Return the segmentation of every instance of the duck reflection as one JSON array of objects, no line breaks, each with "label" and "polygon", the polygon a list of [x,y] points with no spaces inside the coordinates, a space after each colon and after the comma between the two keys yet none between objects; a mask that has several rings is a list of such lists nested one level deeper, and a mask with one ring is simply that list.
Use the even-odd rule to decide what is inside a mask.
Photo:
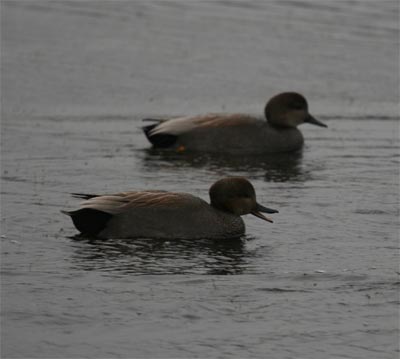
[{"label": "duck reflection", "polygon": [[144,150],[143,159],[144,170],[157,172],[165,170],[189,168],[207,169],[211,171],[219,171],[238,172],[242,175],[249,173],[252,175],[263,175],[266,182],[303,182],[311,179],[311,174],[304,167],[302,163],[303,155],[302,151],[298,151],[289,153],[282,153],[258,155],[246,156],[235,156],[223,154],[191,153],[181,153],[174,151],[167,151],[152,148]]},{"label": "duck reflection", "polygon": [[72,258],[73,264],[85,270],[99,270],[129,274],[211,274],[216,275],[239,274],[245,271],[250,259],[255,254],[245,247],[246,238],[214,241],[205,239],[193,241],[185,240],[175,240],[171,241],[147,239],[125,240],[102,240],[85,238],[80,235],[71,238],[75,241],[76,250]]}]

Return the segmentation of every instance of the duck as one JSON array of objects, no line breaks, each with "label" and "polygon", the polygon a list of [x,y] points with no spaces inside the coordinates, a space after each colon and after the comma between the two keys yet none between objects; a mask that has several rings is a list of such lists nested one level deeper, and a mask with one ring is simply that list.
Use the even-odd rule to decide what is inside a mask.
[{"label": "duck", "polygon": [[210,204],[200,198],[187,193],[173,192],[158,190],[132,191],[101,195],[92,194],[72,193],[73,197],[84,199],[77,210],[61,212],[71,217],[73,224],[83,236],[102,239],[125,239],[146,238],[171,240],[172,239],[224,239],[239,238],[245,234],[245,225],[241,216],[251,214],[267,222],[274,221],[262,213],[278,213],[277,210],[265,207],[257,202],[255,188],[245,177],[225,177],[215,182],[209,189]]},{"label": "duck", "polygon": [[289,152],[296,151],[302,148],[304,141],[303,135],[296,126],[307,123],[323,127],[328,127],[309,113],[307,99],[302,95],[295,92],[285,92],[273,96],[266,104],[264,111],[265,120],[251,115],[238,113],[229,114],[219,113],[211,113],[203,115],[165,119],[146,118],[142,121],[156,122],[142,127],[145,135],[154,148],[172,149],[178,152],[197,151],[212,153],[250,155]]}]

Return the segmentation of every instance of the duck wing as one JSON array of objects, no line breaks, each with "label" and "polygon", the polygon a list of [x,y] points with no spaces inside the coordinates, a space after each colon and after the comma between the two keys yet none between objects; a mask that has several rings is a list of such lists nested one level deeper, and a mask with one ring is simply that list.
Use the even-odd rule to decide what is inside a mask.
[{"label": "duck wing", "polygon": [[156,147],[161,147],[163,148],[173,146],[179,136],[200,129],[237,126],[257,121],[257,119],[251,116],[243,114],[209,114],[193,117],[182,117],[165,120],[158,120],[157,123],[143,127],[144,132],[149,141]]},{"label": "duck wing", "polygon": [[114,215],[136,208],[148,208],[153,207],[164,208],[173,205],[179,205],[185,203],[190,195],[182,193],[178,193],[163,191],[130,191],[128,192],[123,192],[115,194],[92,197],[81,203],[81,209],[91,209],[104,212],[109,214]]},{"label": "duck wing", "polygon": [[189,203],[194,197],[188,194],[182,193],[176,193],[164,191],[131,191],[104,195],[84,194],[75,193],[74,197],[86,199],[80,205],[79,209],[72,211],[63,211],[61,212],[71,217],[76,228],[85,235],[95,236],[105,229],[108,222],[113,216],[135,209],[144,208],[169,208],[172,206],[183,206]]}]

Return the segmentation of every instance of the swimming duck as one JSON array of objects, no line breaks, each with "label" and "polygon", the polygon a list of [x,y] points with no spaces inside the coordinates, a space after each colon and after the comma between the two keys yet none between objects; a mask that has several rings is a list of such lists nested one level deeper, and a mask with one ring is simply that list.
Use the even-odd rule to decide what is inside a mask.
[{"label": "swimming duck", "polygon": [[285,92],[272,97],[267,103],[264,111],[266,120],[244,114],[209,114],[192,117],[183,117],[168,119],[144,119],[144,121],[153,121],[157,123],[142,127],[149,141],[157,148],[170,148],[180,151],[199,151],[219,153],[242,154],[258,154],[296,151],[301,148],[304,142],[303,135],[296,127],[303,123],[308,123],[323,127],[328,127],[309,113],[307,100],[301,94],[293,92]]},{"label": "swimming duck", "polygon": [[277,210],[267,208],[257,203],[254,187],[248,180],[242,177],[228,177],[217,181],[209,188],[210,204],[200,198],[189,194],[154,190],[125,192],[107,195],[79,194],[72,195],[85,200],[78,209],[73,211],[61,211],[71,217],[76,228],[84,235],[106,239],[111,238],[146,238],[169,239],[197,239],[201,238],[214,239],[234,238],[242,236],[245,232],[245,225],[240,215],[251,214],[269,222],[273,221],[261,213],[277,213]]}]

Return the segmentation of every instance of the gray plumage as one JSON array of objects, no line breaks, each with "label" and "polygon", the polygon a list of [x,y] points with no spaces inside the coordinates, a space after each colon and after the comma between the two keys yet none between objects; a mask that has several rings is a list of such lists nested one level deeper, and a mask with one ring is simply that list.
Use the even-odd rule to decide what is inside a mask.
[{"label": "gray plumage", "polygon": [[75,197],[86,199],[76,211],[63,212],[71,217],[77,229],[83,234],[100,238],[133,238],[196,239],[201,238],[218,239],[239,237],[245,233],[245,225],[240,216],[249,213],[268,221],[273,222],[259,212],[272,213],[278,212],[264,207],[257,203],[254,189],[250,182],[241,177],[230,177],[217,181],[210,189],[211,205],[199,198],[186,193],[159,191],[137,191],[125,192],[109,195],[95,195],[75,194]]},{"label": "gray plumage", "polygon": [[276,95],[269,100],[264,111],[266,120],[244,114],[209,114],[191,117],[183,117],[164,120],[154,120],[154,124],[143,127],[145,134],[154,147],[175,149],[179,151],[198,151],[216,153],[226,153],[247,155],[269,153],[288,152],[300,149],[304,142],[303,135],[296,127],[303,123],[309,123],[324,127],[328,127],[313,117],[308,110],[308,104],[305,98],[299,94],[290,92]]}]

